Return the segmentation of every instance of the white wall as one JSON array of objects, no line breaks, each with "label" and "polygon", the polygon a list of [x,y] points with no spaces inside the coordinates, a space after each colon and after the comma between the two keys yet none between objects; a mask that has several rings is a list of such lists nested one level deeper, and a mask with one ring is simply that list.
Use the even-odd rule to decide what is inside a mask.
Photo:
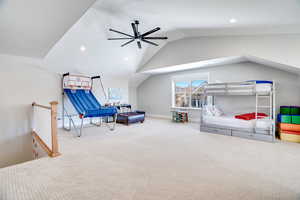
[{"label": "white wall", "polygon": [[30,132],[31,130],[31,113],[32,109],[31,104],[34,101],[41,104],[48,105],[50,101],[56,100],[56,101],[60,100],[60,79],[57,75],[46,71],[37,67],[34,63],[27,62],[28,60],[20,57],[4,56],[0,56],[0,91],[1,95],[0,102],[0,131],[1,129],[0,138],[0,167],[4,167],[10,165],[30,160],[32,159],[32,144]]},{"label": "white wall", "polygon": [[[108,95],[108,88],[119,88],[121,91],[121,95],[122,99],[119,101],[122,103],[128,103],[129,99],[129,94],[128,79],[126,78],[122,79],[113,77],[104,77],[102,80],[102,81],[106,95]],[[103,92],[99,79],[98,79],[94,81],[93,90],[93,91],[95,95],[102,105],[106,102],[104,93]],[[114,101],[118,101],[120,100],[116,100]]]},{"label": "white wall", "polygon": [[137,97],[137,88],[135,87],[129,87],[129,101],[132,107],[132,110],[136,110],[138,106]]},{"label": "white wall", "polygon": [[175,65],[211,59],[232,56],[252,55],[261,58],[283,64],[293,66],[299,69],[300,63],[300,59],[299,55],[300,49],[300,34],[283,34],[281,35],[271,35],[249,36],[221,36],[209,37],[187,38],[172,42],[169,43],[164,47],[144,66],[143,70],[146,70]]},{"label": "white wall", "polygon": [[[210,76],[210,82],[215,82],[217,81],[226,82],[252,80],[274,80],[276,84],[276,98],[277,108],[281,105],[300,105],[300,86],[298,83],[298,75],[254,63],[246,63],[227,65],[211,68],[192,70],[181,72],[157,75],[153,75],[141,84],[138,88],[138,104],[139,108],[144,110],[151,115],[157,115],[166,117],[170,117],[170,112],[172,97],[172,93],[171,84],[173,76],[196,73],[209,72]],[[217,99],[217,104],[220,104],[222,108],[225,112],[242,111],[254,111],[249,105],[255,105],[254,97],[226,97]],[[192,118],[196,121],[199,120],[200,111],[191,111]]]}]

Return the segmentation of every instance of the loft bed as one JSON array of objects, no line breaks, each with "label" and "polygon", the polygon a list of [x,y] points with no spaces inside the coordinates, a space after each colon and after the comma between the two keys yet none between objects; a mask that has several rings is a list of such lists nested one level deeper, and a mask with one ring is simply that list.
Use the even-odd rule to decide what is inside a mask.
[{"label": "loft bed", "polygon": [[[244,82],[217,83],[207,84],[201,87],[201,91],[202,101],[204,104],[201,114],[200,130],[206,132],[235,136],[266,141],[274,141],[275,137],[275,84],[271,81],[248,81]],[[215,98],[219,97],[221,96],[232,96],[233,99],[236,96],[249,96],[255,97],[255,105],[252,107],[255,108],[254,119],[250,120],[244,120],[235,118],[234,114],[215,115],[205,111],[208,107],[215,108]],[[268,112],[268,117],[262,118],[258,115],[260,111]],[[261,105],[263,101],[260,99],[268,99],[268,105]],[[209,106],[207,102],[208,98],[206,97],[211,97],[211,102]]]}]

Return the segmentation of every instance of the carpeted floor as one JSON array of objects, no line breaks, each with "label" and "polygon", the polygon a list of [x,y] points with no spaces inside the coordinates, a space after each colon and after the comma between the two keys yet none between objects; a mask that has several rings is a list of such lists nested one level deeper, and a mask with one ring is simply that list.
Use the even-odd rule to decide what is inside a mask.
[{"label": "carpeted floor", "polygon": [[122,200],[159,200],[242,199],[300,199],[300,144],[276,142],[277,143],[269,143],[199,132],[197,124],[176,124],[163,120],[148,119],[144,124],[138,124],[127,127],[118,124],[117,130],[112,133],[105,128],[85,128],[83,138],[76,138],[68,132],[61,131],[60,136],[61,156],[55,159],[45,158],[0,170],[0,200]]}]

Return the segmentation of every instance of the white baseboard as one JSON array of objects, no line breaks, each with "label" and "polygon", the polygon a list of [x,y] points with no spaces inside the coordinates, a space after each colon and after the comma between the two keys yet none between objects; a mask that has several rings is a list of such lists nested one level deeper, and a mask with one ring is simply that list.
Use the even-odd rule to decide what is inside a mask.
[{"label": "white baseboard", "polygon": [[152,114],[146,114],[146,117],[160,119],[171,120],[172,119],[171,116],[162,115]]},{"label": "white baseboard", "polygon": [[[172,117],[170,116],[165,115],[151,114],[146,114],[147,117],[157,119],[172,120]],[[189,121],[193,123],[200,123],[200,119],[189,118]]]}]

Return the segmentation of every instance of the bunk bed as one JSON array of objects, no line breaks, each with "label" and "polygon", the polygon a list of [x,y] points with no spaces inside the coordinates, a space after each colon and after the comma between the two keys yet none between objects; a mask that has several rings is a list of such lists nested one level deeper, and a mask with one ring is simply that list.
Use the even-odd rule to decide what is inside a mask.
[{"label": "bunk bed", "polygon": [[[275,137],[275,84],[271,81],[247,81],[243,82],[215,83],[203,85],[201,89],[202,102],[204,102],[203,108],[201,114],[200,131],[213,133],[241,137],[266,141],[274,141]],[[232,96],[233,98],[237,96],[244,96],[255,97],[255,105],[253,105],[253,109],[255,109],[254,115],[254,119],[250,120],[245,120],[237,119],[234,114],[222,114],[217,115],[207,112],[208,108],[212,109],[216,109],[215,98],[222,96]],[[260,112],[267,113],[267,117],[260,117]],[[267,99],[268,105],[261,105],[266,104]],[[208,99],[210,99],[210,103],[208,103]]]}]

